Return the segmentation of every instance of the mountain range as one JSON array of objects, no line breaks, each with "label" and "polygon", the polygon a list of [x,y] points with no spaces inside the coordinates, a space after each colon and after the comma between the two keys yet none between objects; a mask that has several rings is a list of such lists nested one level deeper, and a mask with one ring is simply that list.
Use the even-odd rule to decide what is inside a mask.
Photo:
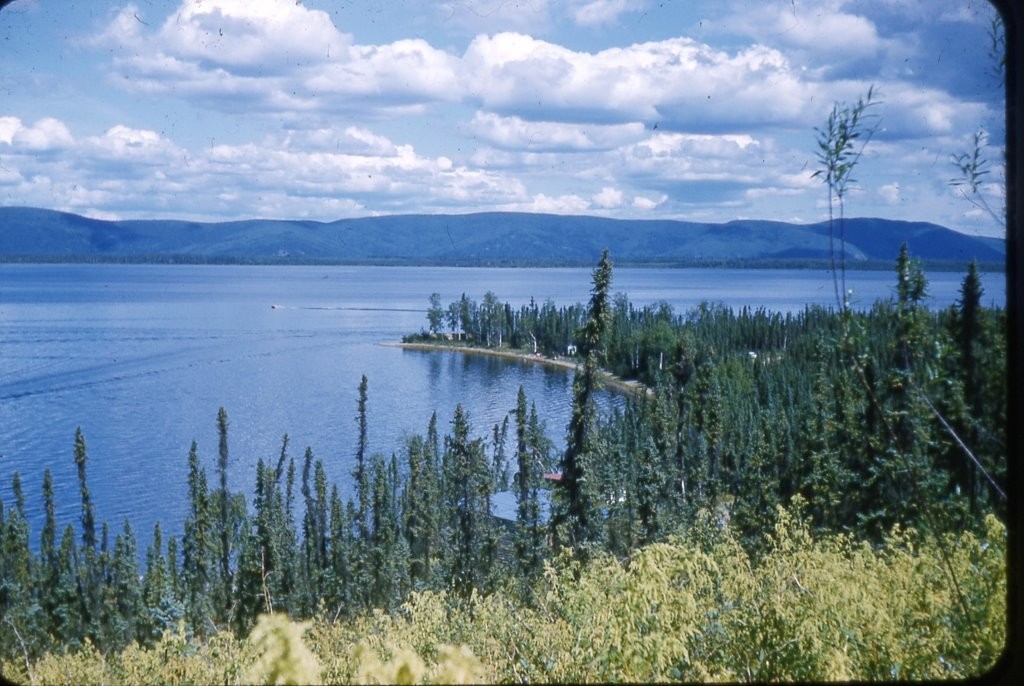
[{"label": "mountain range", "polygon": [[[793,263],[828,259],[830,242],[828,223],[799,224],[762,220],[736,220],[721,224],[668,220],[620,220],[597,217],[523,213],[486,213],[447,215],[389,215],[324,222],[300,220],[252,220],[212,223],[171,220],[100,220],[46,209],[0,206],[0,258],[7,260],[71,260],[309,262],[476,265],[503,264],[592,265],[605,248],[619,264]],[[892,263],[904,241],[912,255],[926,262],[945,262],[963,265],[972,259],[991,264],[1005,262],[1005,240],[967,235],[935,224],[872,218],[849,218],[844,225],[847,264]],[[839,250],[838,227],[834,246]]]}]

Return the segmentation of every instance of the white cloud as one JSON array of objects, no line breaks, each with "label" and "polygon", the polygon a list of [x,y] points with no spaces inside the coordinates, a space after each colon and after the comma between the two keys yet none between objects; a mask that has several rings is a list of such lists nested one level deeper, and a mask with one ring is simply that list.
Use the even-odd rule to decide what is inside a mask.
[{"label": "white cloud", "polygon": [[569,194],[552,197],[542,193],[538,193],[528,202],[517,204],[508,208],[510,210],[542,213],[561,214],[580,214],[590,209],[590,202],[575,194]]},{"label": "white cloud", "polygon": [[646,211],[652,210],[663,204],[668,198],[668,196],[662,194],[654,198],[642,196],[635,196],[632,203],[634,208]]},{"label": "white cloud", "polygon": [[878,194],[887,205],[897,205],[902,199],[901,187],[899,182],[893,182],[882,186],[878,190]]},{"label": "white cloud", "polygon": [[9,145],[13,142],[14,135],[22,126],[21,120],[18,117],[6,116],[0,118],[0,143],[5,143]]},{"label": "white cloud", "polygon": [[[346,58],[328,61],[315,70],[304,81],[304,87],[311,97],[330,96],[356,96],[385,104],[442,101],[458,98],[460,91],[460,65],[456,58],[432,47],[422,39],[412,39],[379,46],[352,46]],[[357,104],[364,108],[368,102],[363,100]],[[344,104],[333,100],[335,105]]]},{"label": "white cloud", "polygon": [[780,52],[757,45],[731,54],[682,37],[589,53],[580,52],[520,34],[506,33],[476,37],[463,57],[470,87],[469,96],[491,111],[534,119],[611,122],[664,122],[688,130],[717,129],[775,121],[792,122],[803,115],[814,89],[791,70],[787,61]]},{"label": "white cloud", "polygon": [[604,125],[592,123],[568,123],[526,120],[516,116],[505,117],[492,113],[478,111],[467,127],[471,133],[503,149],[539,151],[584,151],[607,150],[640,138],[644,133],[644,125],[638,122],[623,124]]},{"label": "white cloud", "polygon": [[268,141],[268,145],[278,145],[293,150],[327,151],[359,155],[392,156],[397,154],[397,147],[386,137],[375,133],[367,128],[351,125],[343,127],[328,127],[312,129],[294,129],[287,132],[282,140],[272,139]]},{"label": "white cloud", "polygon": [[184,154],[184,151],[156,132],[149,130],[137,129],[118,124],[112,127],[101,136],[89,137],[83,140],[80,151],[82,158],[96,161],[117,162],[124,170],[129,166],[143,166],[164,165]]},{"label": "white cloud", "polygon": [[15,151],[31,153],[42,153],[58,151],[73,145],[74,140],[69,130],[60,120],[50,117],[42,118],[30,126],[25,126],[19,118],[10,116],[0,118],[0,143],[5,143]]},{"label": "white cloud", "polygon": [[874,23],[865,16],[844,11],[838,1],[819,0],[813,3],[760,3],[755,6],[745,3],[720,21],[733,31],[748,35],[764,45],[784,46],[815,64],[829,64],[839,60],[874,56],[888,47],[888,42],[880,36]]},{"label": "white cloud", "polygon": [[621,207],[624,203],[624,197],[622,191],[611,187],[606,186],[593,196],[592,201],[593,205],[602,209],[615,209]]},{"label": "white cloud", "polygon": [[776,162],[768,160],[776,156],[762,149],[761,143],[748,135],[704,135],[669,133],[657,133],[638,143],[623,147],[620,151],[622,166],[627,173],[661,182],[698,181],[727,181],[733,183],[755,183],[766,175],[774,175]]},{"label": "white cloud", "polygon": [[196,100],[223,111],[267,113],[332,111],[377,108],[379,112],[408,113],[408,106],[457,98],[461,91],[458,59],[418,39],[406,39],[383,45],[355,45],[351,36],[338,30],[327,13],[290,2],[248,2],[244,0],[185,0],[176,13],[171,14],[156,32],[144,34],[134,6],[126,7],[94,43],[111,50],[119,84],[126,88]]},{"label": "white cloud", "polygon": [[[369,206],[396,212],[447,210],[477,203],[487,207],[530,202],[530,195],[520,179],[503,173],[456,165],[449,157],[420,155],[411,144],[398,144],[366,128],[352,126],[324,129],[282,131],[258,142],[214,145],[201,150],[185,150],[157,132],[116,124],[101,135],[74,140],[63,123],[53,118],[27,128],[15,117],[0,118],[0,138],[13,140],[14,146],[0,142],[0,148],[14,148],[0,159],[0,179],[7,201],[71,210],[93,216],[105,213],[132,216],[192,215],[197,218],[260,216],[272,218],[309,217],[326,220],[371,213]],[[36,154],[40,146],[54,138],[67,140],[60,156]]]},{"label": "white cloud", "polygon": [[989,107],[981,103],[960,100],[939,89],[923,87],[902,81],[894,81],[879,85],[881,104],[876,112],[880,118],[880,132],[884,137],[905,139],[922,138],[932,138],[939,135],[949,135],[959,131],[970,131],[978,127],[978,122],[986,120],[992,113]]},{"label": "white cloud", "polygon": [[241,73],[251,70],[256,73],[289,70],[294,63],[322,60],[329,51],[343,52],[351,40],[350,36],[337,31],[327,12],[307,8],[300,3],[286,2],[253,2],[249,0],[184,0],[178,10],[169,16],[160,29],[157,38],[162,49],[181,58]]},{"label": "white cloud", "polygon": [[642,9],[643,3],[636,0],[593,0],[571,10],[571,15],[575,23],[584,26],[612,25],[618,22],[621,14]]}]

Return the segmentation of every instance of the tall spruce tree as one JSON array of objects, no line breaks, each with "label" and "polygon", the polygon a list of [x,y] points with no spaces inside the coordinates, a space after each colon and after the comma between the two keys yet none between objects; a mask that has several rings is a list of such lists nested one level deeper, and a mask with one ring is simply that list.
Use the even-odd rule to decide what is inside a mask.
[{"label": "tall spruce tree", "polygon": [[217,523],[220,547],[219,553],[220,589],[223,617],[227,617],[230,612],[232,601],[231,536],[230,507],[230,495],[228,489],[228,462],[229,458],[228,439],[228,417],[225,409],[221,407],[218,411],[217,420],[218,442],[218,467],[219,487],[217,496],[218,500],[219,516]]},{"label": "tall spruce tree", "polygon": [[[168,541],[166,558],[163,552],[163,540],[161,527],[158,521],[154,527],[153,538],[144,558],[146,563],[142,583],[142,595],[143,613],[139,623],[139,638],[142,643],[148,645],[159,639],[164,631],[173,631],[184,616],[184,608],[177,596],[176,579],[176,545],[174,537]],[[175,564],[171,565],[173,559]]]},{"label": "tall spruce tree", "polygon": [[12,478],[12,489],[14,497],[14,506],[5,512],[3,502],[0,500],[0,618],[0,654],[10,656],[21,653],[27,658],[30,653],[36,654],[40,647],[37,642],[41,635],[37,598],[33,582],[35,564],[30,552],[28,523],[25,515],[24,496],[19,475],[16,471]]},{"label": "tall spruce tree", "polygon": [[409,578],[415,589],[428,586],[432,578],[432,560],[438,554],[441,504],[440,486],[436,467],[431,460],[427,443],[421,436],[416,435],[407,440],[406,447],[408,475],[402,499],[403,528],[409,552]]},{"label": "tall spruce tree", "polygon": [[474,589],[483,591],[489,581],[496,553],[496,542],[490,524],[491,475],[482,443],[479,439],[470,439],[470,424],[462,405],[457,404],[452,422],[452,433],[446,437],[443,464],[444,503],[448,519],[446,530],[451,557],[448,566],[450,579],[455,593],[468,598]]},{"label": "tall spruce tree", "polygon": [[[531,430],[530,415],[527,410],[527,399],[524,388],[521,384],[517,394],[515,414],[516,438],[516,459],[517,471],[514,477],[517,503],[517,526],[515,540],[516,561],[519,574],[526,579],[534,578],[542,569],[544,545],[544,531],[542,525],[539,498],[539,486],[543,465],[538,454],[537,435]],[[535,407],[532,417],[536,421]]]},{"label": "tall spruce tree", "polygon": [[188,480],[189,510],[185,521],[182,542],[182,571],[187,622],[192,633],[198,636],[205,636],[216,630],[212,612],[211,588],[215,572],[214,553],[216,546],[214,534],[213,510],[205,472],[199,463],[196,444],[193,440],[188,456]]},{"label": "tall spruce tree", "polygon": [[77,469],[81,498],[81,509],[82,541],[85,548],[95,551],[97,544],[95,515],[87,483],[86,473],[87,461],[87,452],[85,440],[80,427],[75,432],[74,458]]},{"label": "tall spruce tree", "polygon": [[111,568],[104,595],[104,609],[108,616],[103,644],[106,649],[115,652],[121,651],[137,639],[144,615],[143,592],[138,566],[137,543],[129,521],[126,517],[123,530],[115,539]]},{"label": "tall spruce tree", "polygon": [[397,606],[406,588],[408,561],[404,539],[401,534],[400,518],[390,477],[391,473],[382,455],[376,453],[372,458],[372,491],[370,505],[371,536],[369,542],[369,552],[371,581],[370,602],[373,607],[387,609]]},{"label": "tall spruce tree", "polygon": [[577,352],[584,357],[583,369],[576,372],[573,384],[573,404],[567,439],[567,446],[563,454],[561,479],[558,484],[553,521],[553,531],[557,544],[570,546],[578,551],[597,540],[599,529],[596,520],[599,515],[590,483],[590,461],[596,458],[595,429],[596,416],[595,395],[599,384],[598,373],[604,350],[604,337],[610,315],[609,295],[612,281],[612,264],[606,249],[593,273],[593,282],[586,323],[578,333]]},{"label": "tall spruce tree", "polygon": [[335,484],[330,494],[330,530],[328,564],[325,581],[324,596],[326,608],[333,620],[342,615],[351,616],[354,612],[353,593],[352,551],[354,550],[353,525],[350,510],[342,500]]},{"label": "tall spruce tree", "polygon": [[55,644],[70,650],[74,650],[81,646],[85,637],[86,619],[85,597],[79,572],[80,563],[74,528],[68,523],[63,532],[57,558],[57,578],[52,592],[53,614],[53,622],[50,632]]},{"label": "tall spruce tree", "polygon": [[370,492],[371,488],[367,466],[368,450],[367,391],[368,387],[367,378],[363,374],[358,390],[357,420],[358,430],[358,439],[356,457],[356,462],[353,475],[355,481],[357,496],[357,524],[359,536],[364,541],[369,538],[369,526],[368,522],[369,512]]}]

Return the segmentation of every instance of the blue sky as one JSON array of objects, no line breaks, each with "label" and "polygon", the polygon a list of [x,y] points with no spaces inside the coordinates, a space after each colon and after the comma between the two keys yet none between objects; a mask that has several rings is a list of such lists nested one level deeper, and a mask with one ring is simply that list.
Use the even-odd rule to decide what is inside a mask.
[{"label": "blue sky", "polygon": [[994,10],[983,0],[877,0],[873,1],[727,0],[299,0],[15,0],[0,11],[0,204],[47,207],[103,218],[174,218],[215,221],[257,217],[325,220],[376,214],[524,211],[718,222],[747,217],[811,223],[827,216],[827,195],[816,170],[816,133],[835,102],[852,103],[874,86],[881,102],[871,109],[878,130],[864,151],[847,198],[847,215],[930,221],[975,235],[1002,235],[1002,227],[948,182],[957,174],[950,156],[968,150],[974,132],[985,130],[990,171],[979,191],[997,213],[1002,207],[1003,93],[989,47]]}]

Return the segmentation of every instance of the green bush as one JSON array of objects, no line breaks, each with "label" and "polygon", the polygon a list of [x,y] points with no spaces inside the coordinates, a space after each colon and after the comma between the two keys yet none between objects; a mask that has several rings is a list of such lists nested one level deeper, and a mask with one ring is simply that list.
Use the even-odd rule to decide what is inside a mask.
[{"label": "green bush", "polygon": [[984,535],[967,532],[938,539],[896,527],[879,546],[840,535],[812,536],[799,500],[790,509],[779,508],[775,528],[756,560],[741,547],[731,529],[708,526],[695,528],[690,536],[646,546],[624,561],[605,554],[584,564],[560,557],[536,584],[534,606],[522,605],[503,592],[466,599],[440,592],[416,593],[394,614],[378,611],[344,623],[321,618],[305,629],[280,616],[262,619],[248,641],[223,633],[200,643],[190,643],[182,630],[167,633],[150,649],[134,646],[106,658],[89,645],[75,654],[49,654],[26,668],[17,659],[3,662],[4,675],[29,683],[295,683],[307,681],[383,683],[526,682],[960,679],[982,674],[996,663],[1004,648],[1006,633],[1006,530],[994,516],[987,517]]}]

